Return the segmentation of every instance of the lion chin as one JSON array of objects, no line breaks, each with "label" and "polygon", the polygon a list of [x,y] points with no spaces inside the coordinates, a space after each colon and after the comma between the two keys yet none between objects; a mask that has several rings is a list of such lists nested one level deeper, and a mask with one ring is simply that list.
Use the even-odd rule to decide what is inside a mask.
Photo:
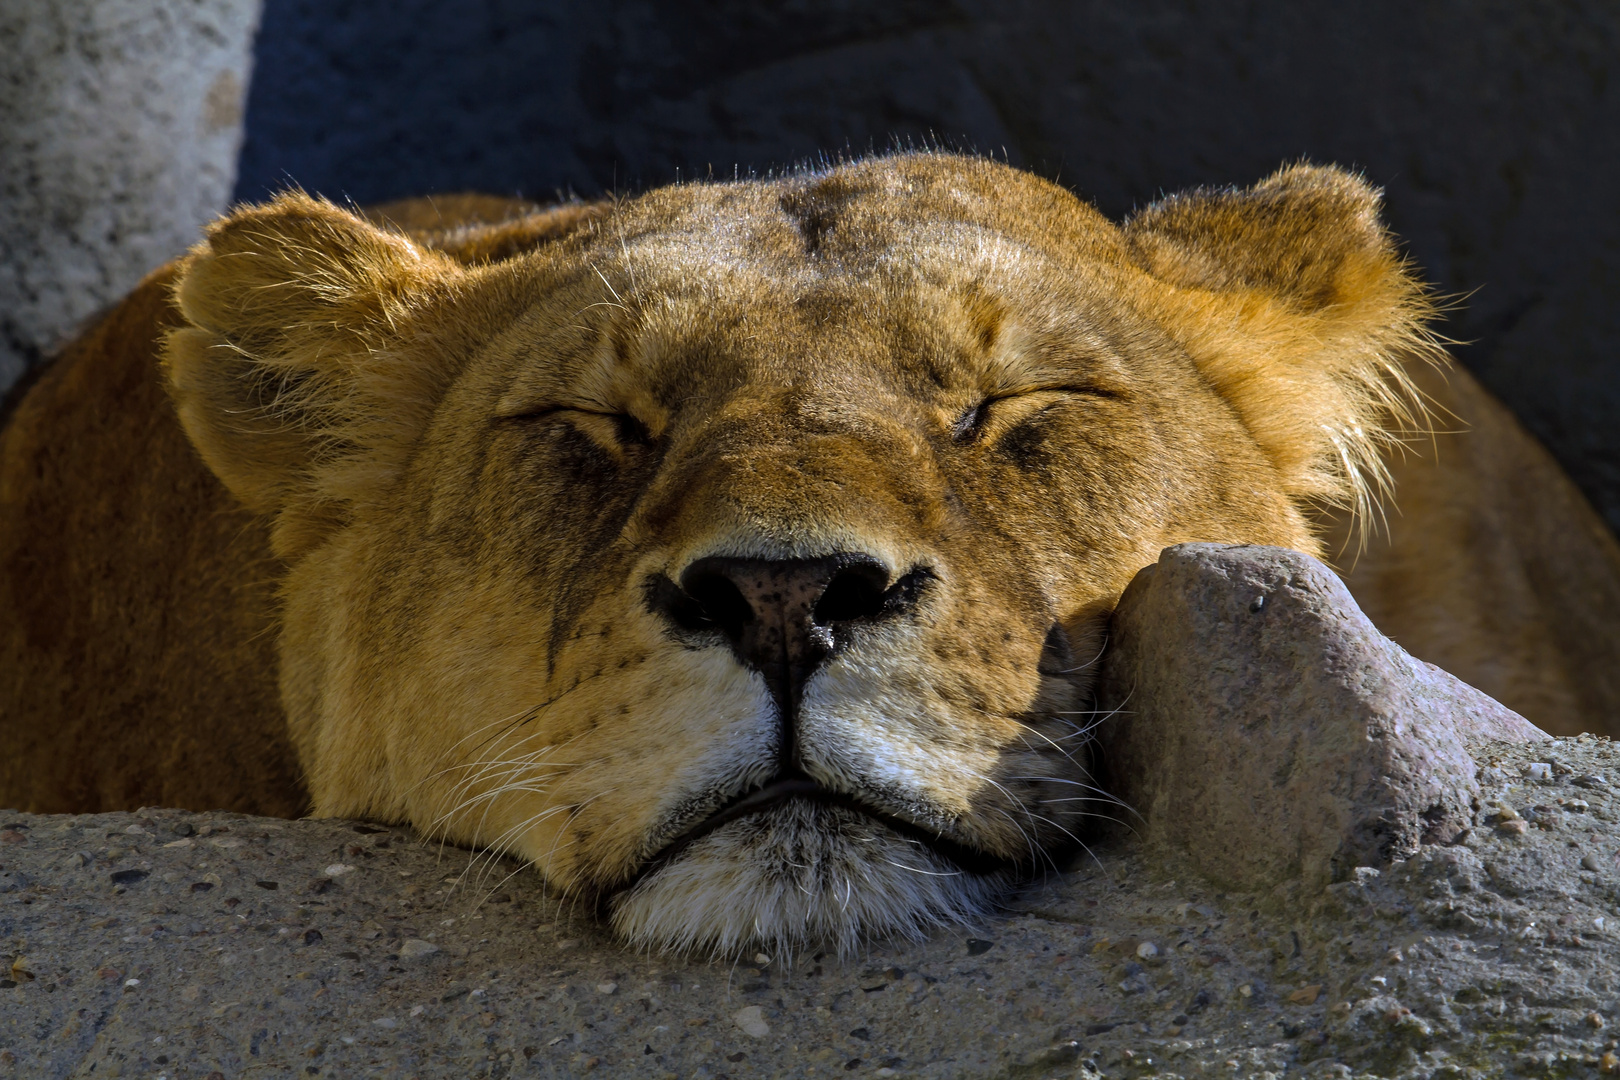
[{"label": "lion chin", "polygon": [[727,955],[756,946],[775,956],[789,957],[811,949],[848,955],[864,937],[920,937],[935,927],[965,923],[987,912],[1016,879],[1011,869],[984,873],[966,871],[919,839],[906,837],[858,810],[797,799],[716,828],[646,874],[610,901],[611,925],[631,945]]}]

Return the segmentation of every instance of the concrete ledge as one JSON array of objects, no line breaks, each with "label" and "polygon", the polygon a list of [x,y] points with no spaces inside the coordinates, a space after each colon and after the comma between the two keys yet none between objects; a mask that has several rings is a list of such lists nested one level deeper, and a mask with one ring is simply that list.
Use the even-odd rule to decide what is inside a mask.
[{"label": "concrete ledge", "polygon": [[[1383,873],[1367,870],[1315,894],[1221,892],[1127,843],[1116,843],[1020,895],[1002,916],[919,944],[877,944],[848,964],[817,956],[709,961],[627,953],[588,914],[546,896],[532,870],[422,843],[405,830],[339,821],[287,821],[159,810],[78,817],[0,816],[0,1077],[474,1077],[607,1075],[660,1077],[849,1076],[1493,1076],[1558,1068],[1589,1074],[1612,1048],[1620,970],[1620,829],[1616,825],[1620,756],[1606,740],[1477,746],[1486,811],[1458,845],[1424,847]],[[1517,815],[1492,826],[1504,803]]]}]

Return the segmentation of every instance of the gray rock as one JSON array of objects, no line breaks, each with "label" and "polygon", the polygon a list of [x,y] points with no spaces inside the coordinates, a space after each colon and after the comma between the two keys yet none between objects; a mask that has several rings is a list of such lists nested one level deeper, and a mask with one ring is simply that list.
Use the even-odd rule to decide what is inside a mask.
[{"label": "gray rock", "polygon": [[[1286,909],[1255,893],[1215,890],[1128,838],[1101,846],[1075,870],[1047,875],[982,923],[913,943],[877,943],[844,962],[828,956],[689,958],[624,950],[576,899],[548,896],[534,873],[510,861],[426,843],[405,830],[337,821],[291,821],[172,811],[63,816],[0,813],[0,899],[0,1076],[25,1078],[267,1076],[567,1077],[872,1076],[939,1078],[1371,1076],[1429,1080],[1434,1076],[1589,1075],[1620,1020],[1620,822],[1620,747],[1584,736],[1549,743],[1471,743],[1473,755],[1497,775],[1491,796],[1536,823],[1518,836],[1477,827],[1457,846],[1426,846],[1382,873],[1365,870]],[[1552,757],[1573,769],[1549,785],[1526,777],[1525,765]],[[414,939],[438,947],[428,962],[404,962]],[[146,870],[141,880],[114,887],[111,873]],[[1597,790],[1574,782],[1595,775],[1610,782]],[[352,869],[334,878],[323,873],[335,860]]]},{"label": "gray rock", "polygon": [[127,293],[144,274],[197,242],[202,225],[226,208],[233,187],[259,0],[14,0],[0,5],[0,223],[0,391],[68,337],[80,324]]},{"label": "gray rock", "polygon": [[1449,841],[1470,825],[1480,797],[1475,764],[1465,746],[1470,739],[1537,740],[1548,737],[1528,721],[1441,670],[1412,657],[1372,627],[1335,573],[1313,558],[1284,548],[1188,543],[1170,548],[1131,582],[1115,613],[1098,706],[1115,714],[1098,728],[1111,789],[1141,817],[1131,819],[1151,843],[1183,855],[1202,873],[1231,887],[1262,889],[1292,880],[1313,887],[1409,856],[1423,844]]},{"label": "gray rock", "polygon": [[441,952],[440,948],[432,943],[421,939],[414,938],[405,941],[401,944],[398,955],[401,960],[417,960],[426,958]]}]

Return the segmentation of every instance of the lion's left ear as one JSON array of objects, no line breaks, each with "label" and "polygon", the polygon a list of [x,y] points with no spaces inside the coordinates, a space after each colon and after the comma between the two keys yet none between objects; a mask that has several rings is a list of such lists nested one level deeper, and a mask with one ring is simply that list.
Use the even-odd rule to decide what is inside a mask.
[{"label": "lion's left ear", "polygon": [[210,227],[206,240],[183,262],[174,295],[186,324],[167,335],[163,371],[182,426],[208,466],[247,508],[271,518],[274,551],[288,559],[307,550],[369,500],[385,495],[464,357],[433,328],[453,321],[445,315],[466,273],[452,261],[398,234],[381,230],[330,203],[291,191],[262,206],[241,209]]},{"label": "lion's left ear", "polygon": [[1125,233],[1144,269],[1172,288],[1155,291],[1156,317],[1182,343],[1213,387],[1227,399],[1277,467],[1291,496],[1367,511],[1386,480],[1380,450],[1424,414],[1400,364],[1413,356],[1435,361],[1444,355],[1425,326],[1434,308],[1380,220],[1381,193],[1361,178],[1338,168],[1298,165],[1285,168],[1248,190],[1198,190],[1165,198],[1128,221]]}]

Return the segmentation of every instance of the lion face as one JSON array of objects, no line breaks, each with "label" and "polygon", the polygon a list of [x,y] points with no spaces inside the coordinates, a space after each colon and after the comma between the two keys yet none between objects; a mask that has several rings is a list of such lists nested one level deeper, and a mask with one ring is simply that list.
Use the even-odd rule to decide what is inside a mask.
[{"label": "lion face", "polygon": [[1378,365],[1413,334],[1416,295],[1366,204],[1376,196],[1343,173],[1297,169],[1282,201],[1315,246],[1282,286],[1234,267],[1221,243],[1264,252],[1279,213],[1239,205],[1259,192],[1207,195],[1225,224],[1214,239],[1190,235],[1172,205],[1122,231],[1053,185],[984,161],[925,156],[882,159],[783,181],[670,187],[616,208],[566,239],[471,268],[304,197],[290,196],[217,225],[178,290],[190,327],[170,339],[167,368],[182,420],[206,461],[249,506],[274,516],[278,553],[288,560],[282,645],[284,702],[318,813],[382,817],[531,859],[558,888],[603,899],[619,931],[635,942],[686,948],[849,946],[863,933],[903,933],[979,911],[1005,886],[1073,845],[1103,801],[1084,768],[1090,682],[1113,603],[1135,572],[1173,542],[1215,540],[1314,548],[1301,502],[1353,492],[1390,397]]}]

